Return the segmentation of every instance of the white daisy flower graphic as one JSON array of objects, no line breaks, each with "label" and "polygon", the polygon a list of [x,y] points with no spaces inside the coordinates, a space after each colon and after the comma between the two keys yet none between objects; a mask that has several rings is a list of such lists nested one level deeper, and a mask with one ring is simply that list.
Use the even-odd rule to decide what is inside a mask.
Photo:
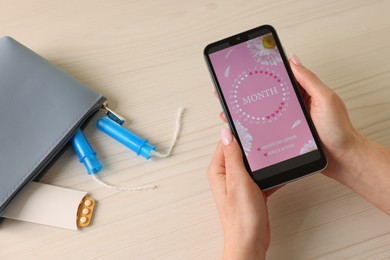
[{"label": "white daisy flower graphic", "polygon": [[317,147],[314,141],[313,140],[309,140],[308,143],[304,144],[302,148],[300,149],[300,153],[301,155],[317,149]]},{"label": "white daisy flower graphic", "polygon": [[282,60],[279,52],[276,46],[276,44],[272,34],[269,34],[250,40],[247,42],[247,46],[249,49],[252,55],[256,60],[259,63],[263,65],[277,65],[278,62],[282,62]]},{"label": "white daisy flower graphic", "polygon": [[244,150],[246,156],[251,150],[253,138],[252,136],[248,131],[248,129],[243,126],[238,120],[235,120],[234,122],[239,138]]}]

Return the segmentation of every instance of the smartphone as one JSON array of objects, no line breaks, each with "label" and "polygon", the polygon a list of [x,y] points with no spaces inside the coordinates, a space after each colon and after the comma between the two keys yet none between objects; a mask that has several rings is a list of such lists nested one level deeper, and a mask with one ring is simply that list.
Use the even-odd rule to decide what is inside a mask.
[{"label": "smartphone", "polygon": [[322,170],[327,166],[327,160],[318,135],[307,110],[275,29],[269,25],[264,25],[210,44],[204,49],[204,56],[229,125],[241,148],[246,167],[251,176],[263,191]]}]

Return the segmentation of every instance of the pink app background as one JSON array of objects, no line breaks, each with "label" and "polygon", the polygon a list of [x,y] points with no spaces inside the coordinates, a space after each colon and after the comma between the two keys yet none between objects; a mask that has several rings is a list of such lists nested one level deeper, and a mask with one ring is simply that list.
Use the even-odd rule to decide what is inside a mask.
[{"label": "pink app background", "polygon": [[262,36],[243,43],[210,54],[210,58],[229,110],[251,169],[255,171],[317,149],[315,142],[306,121],[302,110],[278,51],[277,47],[270,49],[263,46]]}]

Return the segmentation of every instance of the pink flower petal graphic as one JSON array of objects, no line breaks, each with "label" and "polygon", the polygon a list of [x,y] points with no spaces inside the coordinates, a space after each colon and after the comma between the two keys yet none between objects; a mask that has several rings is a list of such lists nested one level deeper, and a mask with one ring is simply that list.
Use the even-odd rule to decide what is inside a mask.
[{"label": "pink flower petal graphic", "polygon": [[300,121],[299,119],[295,121],[292,126],[291,129],[293,129],[301,124],[301,119]]},{"label": "pink flower petal graphic", "polygon": [[228,51],[225,56],[225,59],[228,59],[230,55],[233,51],[235,49],[232,49]]},{"label": "pink flower petal graphic", "polygon": [[229,77],[230,69],[230,64],[225,70],[224,75],[227,79]]}]

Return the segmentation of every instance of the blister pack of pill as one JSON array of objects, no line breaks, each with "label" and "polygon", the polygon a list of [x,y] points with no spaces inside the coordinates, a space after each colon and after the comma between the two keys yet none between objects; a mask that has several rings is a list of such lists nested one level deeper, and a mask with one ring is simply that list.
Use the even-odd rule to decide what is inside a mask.
[{"label": "blister pack of pill", "polygon": [[95,205],[95,200],[89,197],[84,197],[80,204],[78,208],[77,215],[77,226],[81,227],[85,227],[89,225],[91,222],[92,217]]}]

